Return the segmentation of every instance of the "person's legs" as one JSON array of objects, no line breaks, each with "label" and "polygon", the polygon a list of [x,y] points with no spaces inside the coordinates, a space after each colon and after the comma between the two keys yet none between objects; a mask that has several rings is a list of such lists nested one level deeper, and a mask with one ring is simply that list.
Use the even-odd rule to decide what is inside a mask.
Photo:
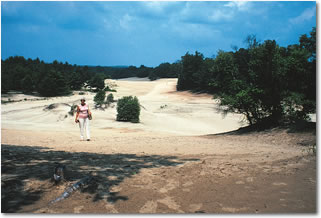
[{"label": "person's legs", "polygon": [[84,138],[84,125],[85,119],[79,118],[79,122],[80,132],[80,137],[82,141]]},{"label": "person's legs", "polygon": [[85,120],[85,124],[86,132],[87,140],[90,140],[90,129],[89,120],[87,117]]}]

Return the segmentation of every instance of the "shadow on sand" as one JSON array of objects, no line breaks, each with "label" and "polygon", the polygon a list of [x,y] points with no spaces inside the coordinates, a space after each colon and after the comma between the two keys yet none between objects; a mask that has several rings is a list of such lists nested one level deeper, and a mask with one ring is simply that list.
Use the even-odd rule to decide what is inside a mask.
[{"label": "shadow on sand", "polygon": [[[104,154],[80,152],[76,152],[54,151],[46,147],[6,145],[2,145],[1,150],[1,178],[2,182],[1,186],[2,196],[2,213],[16,213],[27,205],[32,205],[40,201],[44,193],[53,192],[54,184],[52,180],[54,168],[57,162],[66,166],[65,179],[72,183],[90,174],[94,175],[94,181],[86,188],[81,191],[92,195],[92,201],[106,200],[113,203],[119,200],[128,200],[128,196],[120,196],[118,192],[112,192],[111,188],[118,185],[125,179],[140,173],[141,169],[174,166],[182,164],[188,161],[196,161],[196,159],[180,159],[175,156],[145,155],[139,156],[135,154]],[[37,188],[28,188],[31,182],[37,181],[44,185],[38,185]],[[53,196],[58,197],[63,193],[54,193]]]},{"label": "shadow on sand", "polygon": [[272,129],[276,129],[285,130],[289,133],[306,133],[311,132],[315,134],[316,132],[316,122],[301,121],[296,123],[284,125],[255,125],[243,127],[239,128],[239,129],[227,132],[215,134],[209,134],[210,136],[229,135],[244,135],[257,132],[271,131]]}]

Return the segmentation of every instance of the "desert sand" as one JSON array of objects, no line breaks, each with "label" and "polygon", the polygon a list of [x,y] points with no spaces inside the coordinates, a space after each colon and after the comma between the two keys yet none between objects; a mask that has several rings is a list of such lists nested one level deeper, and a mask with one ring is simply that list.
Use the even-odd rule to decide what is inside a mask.
[{"label": "desert sand", "polygon": [[[316,143],[315,126],[298,130],[282,128],[276,128],[259,132],[245,132],[236,130],[246,126],[243,116],[238,114],[228,114],[224,116],[220,113],[218,103],[210,95],[176,91],[177,79],[163,79],[152,81],[145,79],[130,78],[121,80],[107,80],[106,83],[113,85],[117,92],[113,92],[115,99],[130,95],[138,97],[141,105],[140,123],[116,122],[116,103],[105,109],[95,109],[93,99],[95,94],[88,92],[80,96],[78,91],[68,97],[43,98],[19,94],[2,95],[2,100],[10,99],[18,102],[1,104],[2,182],[2,212],[35,213],[230,213],[316,213],[316,158],[311,149]],[[85,97],[93,113],[93,119],[90,124],[91,134],[91,141],[80,141],[79,126],[74,122],[74,116],[68,115],[71,105],[78,104],[81,97]],[[73,183],[89,174],[93,175],[94,181],[80,191],[76,191],[70,197],[54,204],[48,203],[59,196]],[[66,165],[66,181],[59,185],[54,185],[52,179],[55,162]]]}]

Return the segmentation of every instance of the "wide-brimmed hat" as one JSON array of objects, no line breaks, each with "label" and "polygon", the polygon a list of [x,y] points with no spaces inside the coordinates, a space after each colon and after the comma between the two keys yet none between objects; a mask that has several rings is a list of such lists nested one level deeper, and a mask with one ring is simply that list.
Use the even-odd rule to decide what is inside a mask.
[{"label": "wide-brimmed hat", "polygon": [[84,100],[85,102],[86,100],[84,97],[80,99],[80,101]]}]

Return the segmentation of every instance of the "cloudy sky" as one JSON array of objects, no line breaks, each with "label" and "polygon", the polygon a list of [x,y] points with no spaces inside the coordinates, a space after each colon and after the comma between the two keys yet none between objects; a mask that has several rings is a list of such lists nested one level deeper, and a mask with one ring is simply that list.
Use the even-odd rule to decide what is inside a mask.
[{"label": "cloudy sky", "polygon": [[262,42],[268,39],[274,39],[281,46],[298,43],[300,35],[309,33],[316,24],[316,2],[310,1],[293,1],[289,2],[279,1],[255,1],[251,2],[239,1],[191,1],[187,2],[181,1],[132,1],[128,2],[118,1],[77,2],[65,1],[38,2],[16,2],[1,1],[1,59],[17,55],[34,59],[38,57],[46,62],[51,62],[55,60],[80,65],[98,65],[102,66],[131,65],[138,66],[143,65],[153,67],[165,62],[172,63],[180,59],[186,52],[193,53],[197,51],[203,53],[205,57],[211,57],[216,54],[218,50],[231,51],[233,46],[246,47],[243,40],[250,34],[254,34]]}]

